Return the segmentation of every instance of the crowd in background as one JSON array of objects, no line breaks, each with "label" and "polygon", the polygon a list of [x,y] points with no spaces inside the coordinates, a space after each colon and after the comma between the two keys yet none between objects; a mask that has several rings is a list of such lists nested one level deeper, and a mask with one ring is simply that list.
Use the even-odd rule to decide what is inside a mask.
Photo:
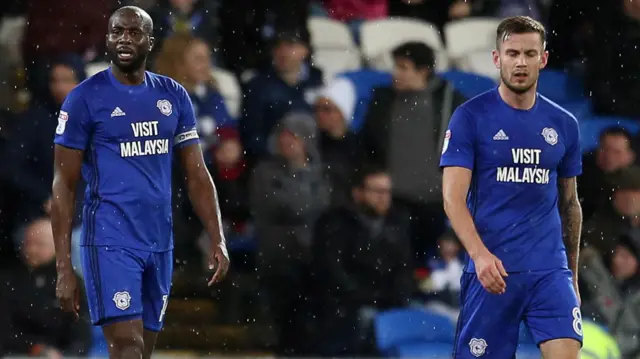
[{"label": "crowd in background", "polygon": [[[393,16],[417,18],[442,29],[447,22],[473,16],[496,17],[528,14],[547,25],[551,67],[581,73],[595,113],[640,120],[640,1],[612,0],[605,5],[595,0],[327,0],[320,2],[305,0],[258,1],[254,0],[145,0],[133,1],[33,0],[1,2],[0,15],[6,22],[19,17],[27,19],[20,42],[5,38],[0,70],[0,353],[84,355],[91,345],[89,323],[76,321],[60,312],[55,299],[54,245],[48,216],[53,172],[52,140],[60,106],[71,89],[86,78],[88,64],[105,61],[104,46],[109,14],[119,6],[131,4],[146,8],[154,19],[156,43],[147,69],[177,79],[192,97],[203,150],[219,195],[226,235],[232,249],[235,243],[251,243],[250,260],[232,260],[233,271],[245,270],[255,281],[228,290],[259,292],[259,305],[269,309],[262,320],[268,321],[277,338],[271,350],[282,355],[375,355],[370,322],[377,312],[402,306],[427,306],[456,318],[464,252],[448,225],[441,203],[441,175],[438,167],[443,132],[454,109],[468,98],[435,71],[435,51],[424,43],[412,40],[393,49],[393,72],[353,72],[340,77],[328,76],[310,60],[313,50],[307,25],[310,16],[325,16],[348,24],[357,43],[362,22]],[[637,165],[638,139],[624,128],[612,126],[602,133],[597,149],[584,155],[584,175],[579,178],[579,191],[584,212],[583,243],[580,270],[583,312],[609,329],[628,358],[640,358],[640,169]],[[176,270],[196,276],[206,271],[207,240],[185,194],[180,171],[176,167],[173,193]],[[241,84],[242,100],[239,109],[225,100],[211,71],[221,67],[233,73]],[[83,189],[79,187],[74,247],[78,244]],[[372,88],[362,102],[361,89]]]}]

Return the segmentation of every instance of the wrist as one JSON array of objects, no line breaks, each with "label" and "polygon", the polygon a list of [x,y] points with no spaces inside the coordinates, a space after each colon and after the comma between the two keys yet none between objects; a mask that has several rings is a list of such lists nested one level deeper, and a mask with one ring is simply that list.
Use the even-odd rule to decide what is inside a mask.
[{"label": "wrist", "polygon": [[59,272],[73,271],[73,266],[71,261],[70,258],[63,258],[59,259],[56,259],[56,270]]},{"label": "wrist", "polygon": [[469,248],[468,253],[471,259],[475,261],[480,257],[489,253],[488,249],[483,245],[479,245],[470,249]]}]

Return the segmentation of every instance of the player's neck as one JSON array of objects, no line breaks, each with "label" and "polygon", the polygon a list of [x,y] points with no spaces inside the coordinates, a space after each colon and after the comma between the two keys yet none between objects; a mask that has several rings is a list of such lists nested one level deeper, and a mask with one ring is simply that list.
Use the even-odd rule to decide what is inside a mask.
[{"label": "player's neck", "polygon": [[129,85],[129,86],[142,84],[144,82],[145,74],[145,70],[144,66],[139,69],[129,72],[124,72],[119,69],[115,66],[112,66],[112,73],[115,79],[124,85]]},{"label": "player's neck", "polygon": [[525,93],[519,94],[514,92],[508,88],[504,84],[500,84],[499,89],[498,87],[499,94],[504,102],[508,105],[516,109],[523,110],[527,110],[531,109],[534,105],[536,100],[536,95],[535,86]]}]

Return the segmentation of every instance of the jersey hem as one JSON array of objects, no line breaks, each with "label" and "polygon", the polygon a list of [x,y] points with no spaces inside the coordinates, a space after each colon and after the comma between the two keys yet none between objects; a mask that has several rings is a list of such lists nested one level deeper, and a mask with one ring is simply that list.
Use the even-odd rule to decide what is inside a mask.
[{"label": "jersey hem", "polygon": [[167,249],[155,249],[144,248],[136,246],[130,246],[118,244],[80,244],[80,247],[110,247],[123,248],[143,251],[156,253],[160,253],[172,251],[174,249],[173,245]]},{"label": "jersey hem", "polygon": [[81,145],[78,145],[65,143],[61,143],[57,141],[54,141],[54,144],[57,145],[70,149],[85,151],[86,149],[87,148]]}]

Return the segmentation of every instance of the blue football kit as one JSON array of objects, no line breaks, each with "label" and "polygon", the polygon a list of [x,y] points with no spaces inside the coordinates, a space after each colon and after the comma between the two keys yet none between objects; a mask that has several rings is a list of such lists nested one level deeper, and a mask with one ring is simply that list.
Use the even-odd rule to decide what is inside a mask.
[{"label": "blue football kit", "polygon": [[515,109],[504,102],[496,88],[472,99],[459,107],[453,114],[445,136],[441,160],[441,167],[462,167],[473,171],[467,203],[479,235],[488,250],[501,260],[508,274],[506,278],[506,294],[494,295],[485,290],[476,276],[474,263],[468,257],[461,283],[461,298],[462,304],[457,331],[454,358],[473,358],[512,359],[516,351],[520,324],[524,322],[529,328],[537,344],[553,339],[573,338],[582,343],[582,324],[580,311],[562,237],[562,228],[558,205],[558,178],[570,178],[580,175],[582,170],[579,127],[574,115],[537,93],[534,106],[528,110]]},{"label": "blue football kit", "polygon": [[171,191],[173,149],[199,143],[195,119],[191,102],[185,88],[169,78],[146,71],[143,84],[130,86],[120,83],[109,68],[82,82],[67,97],[60,111],[54,143],[67,148],[84,151],[82,174],[87,184],[83,212],[81,256],[91,319],[94,325],[103,325],[122,320],[142,319],[145,329],[155,331],[161,330],[170,291],[173,266],[172,255],[173,245]]}]

